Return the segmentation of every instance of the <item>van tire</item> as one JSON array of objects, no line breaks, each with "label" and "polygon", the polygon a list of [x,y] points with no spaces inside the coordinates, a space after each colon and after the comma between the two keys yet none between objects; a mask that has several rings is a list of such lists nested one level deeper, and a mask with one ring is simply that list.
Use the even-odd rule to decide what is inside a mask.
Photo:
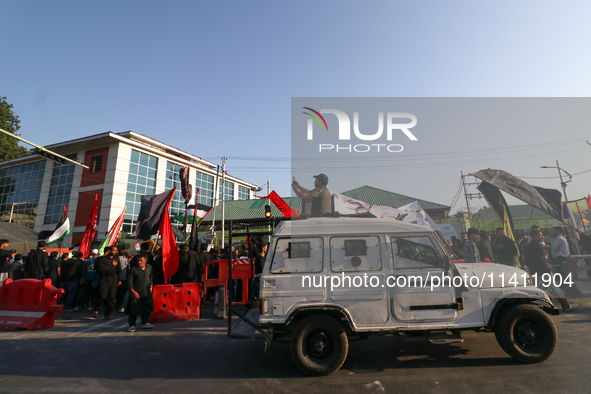
[{"label": "van tire", "polygon": [[313,376],[325,376],[333,373],[340,369],[346,359],[348,352],[348,339],[344,328],[341,324],[331,317],[320,315],[313,315],[302,320],[296,327],[292,334],[291,349],[293,360],[300,370],[306,374]]},{"label": "van tire", "polygon": [[523,363],[537,363],[542,362],[549,358],[553,353],[557,344],[557,331],[553,322],[547,314],[535,305],[527,304],[518,304],[508,307],[500,316],[496,326],[495,333],[498,342],[501,348],[510,356],[517,361]]}]

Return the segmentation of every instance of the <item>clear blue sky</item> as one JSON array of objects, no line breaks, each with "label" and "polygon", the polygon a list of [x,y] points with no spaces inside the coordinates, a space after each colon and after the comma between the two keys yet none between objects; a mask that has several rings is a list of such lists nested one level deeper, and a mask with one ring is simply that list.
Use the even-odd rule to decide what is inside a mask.
[{"label": "clear blue sky", "polygon": [[[44,145],[102,132],[134,130],[220,164],[220,156],[228,156],[228,172],[261,186],[268,179],[281,196],[290,194],[290,97],[572,97],[591,95],[591,27],[589,23],[591,4],[583,2],[504,1],[491,3],[476,2],[312,1],[283,2],[271,1],[5,1],[0,2],[2,49],[0,64],[0,95],[5,96],[22,120],[20,133],[25,138]],[[591,130],[556,130],[556,134],[542,135],[530,131],[516,139],[515,144],[525,147],[529,141],[547,142],[536,158],[526,157],[505,163],[471,155],[459,167],[442,161],[439,174],[422,167],[412,171],[412,178],[426,181],[402,183],[397,192],[448,205],[458,190],[460,168],[469,173],[487,167],[500,168],[520,176],[545,177],[557,175],[551,170],[538,169],[542,165],[554,165],[557,159],[571,174],[591,169],[590,148],[583,140],[591,135]],[[447,145],[423,145],[425,155],[473,149],[502,148],[504,142],[489,136],[449,135]],[[591,193],[591,172],[575,175],[567,190],[571,200]],[[537,186],[559,188],[558,179],[529,179]],[[281,158],[270,161],[237,160],[232,157]],[[553,148],[552,142],[578,140]],[[430,177],[442,186],[429,188]]]}]

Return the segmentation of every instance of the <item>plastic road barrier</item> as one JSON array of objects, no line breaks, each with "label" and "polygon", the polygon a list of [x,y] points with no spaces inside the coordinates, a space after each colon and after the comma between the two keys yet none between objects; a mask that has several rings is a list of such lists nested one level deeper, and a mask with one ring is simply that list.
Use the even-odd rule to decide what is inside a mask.
[{"label": "plastic road barrier", "polygon": [[[248,259],[232,259],[232,280],[236,281],[233,289],[237,289],[241,292],[233,298],[241,298],[237,301],[233,301],[231,305],[245,305],[249,303],[249,279],[251,279],[251,261]],[[209,288],[218,288],[219,284],[224,284],[228,290],[228,259],[225,260],[216,260],[206,263],[204,270],[203,280],[204,288],[204,295]],[[209,305],[215,304],[204,300],[204,304]],[[239,286],[237,282],[240,282]]]},{"label": "plastic road barrier", "polygon": [[198,283],[186,283],[179,285],[158,285],[154,286],[153,291],[154,311],[151,315],[150,321],[153,323],[164,322],[169,322],[181,320],[192,320],[200,318],[201,285]]},{"label": "plastic road barrier", "polygon": [[65,293],[65,289],[58,289],[52,285],[50,279],[41,280],[31,279],[23,279],[15,281],[11,279],[6,279],[0,289],[0,329],[9,330],[23,329],[30,330],[47,329],[53,327],[56,313],[63,311],[63,305],[56,305],[58,296],[59,298]]}]

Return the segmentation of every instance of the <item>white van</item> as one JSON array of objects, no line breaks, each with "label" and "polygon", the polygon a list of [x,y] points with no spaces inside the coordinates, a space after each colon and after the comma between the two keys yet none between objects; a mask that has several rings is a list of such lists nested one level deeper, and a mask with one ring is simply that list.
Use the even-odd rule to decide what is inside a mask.
[{"label": "white van", "polygon": [[291,349],[294,362],[304,372],[311,375],[327,375],[339,370],[347,356],[349,338],[366,336],[377,333],[411,337],[424,336],[434,344],[461,342],[460,332],[467,329],[485,332],[495,332],[497,341],[504,351],[519,362],[528,363],[545,361],[553,352],[557,342],[557,332],[554,324],[547,314],[559,314],[547,294],[533,285],[531,279],[525,271],[507,266],[489,263],[471,264],[454,264],[451,252],[440,234],[425,227],[392,220],[344,217],[340,218],[314,218],[282,222],[276,229],[270,246],[261,280],[260,301],[260,324],[267,327],[273,336],[291,336]]}]

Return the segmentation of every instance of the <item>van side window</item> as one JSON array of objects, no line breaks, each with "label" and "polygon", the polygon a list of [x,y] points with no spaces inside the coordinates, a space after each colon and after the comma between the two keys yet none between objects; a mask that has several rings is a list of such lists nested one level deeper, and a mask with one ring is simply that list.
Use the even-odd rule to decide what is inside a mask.
[{"label": "van side window", "polygon": [[331,265],[331,270],[337,272],[378,271],[382,268],[380,248],[379,237],[375,236],[365,236],[363,237],[332,237],[330,241]]},{"label": "van side window", "polygon": [[406,237],[392,238],[391,242],[394,259],[394,269],[413,268],[438,267],[443,267],[443,260],[435,248],[431,239],[426,236],[421,237]]},{"label": "van side window", "polygon": [[321,272],[323,269],[323,238],[283,238],[277,240],[270,269],[272,273],[280,274],[281,273],[300,273]]}]

